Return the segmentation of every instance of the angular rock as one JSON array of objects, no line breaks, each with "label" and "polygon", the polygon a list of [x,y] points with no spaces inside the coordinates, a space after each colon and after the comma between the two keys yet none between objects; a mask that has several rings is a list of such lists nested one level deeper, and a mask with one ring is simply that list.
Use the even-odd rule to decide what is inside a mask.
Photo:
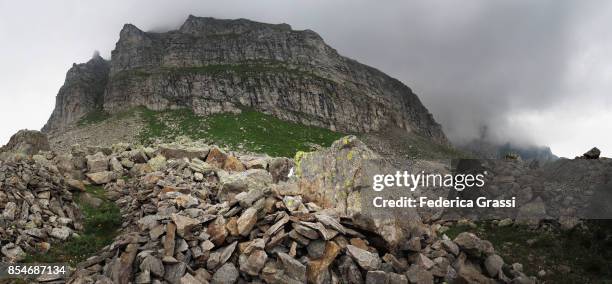
[{"label": "angular rock", "polygon": [[453,241],[459,246],[459,248],[463,251],[475,257],[480,257],[484,255],[488,255],[493,253],[492,245],[488,241],[484,241],[477,237],[474,233],[464,232],[458,235]]},{"label": "angular rock", "polygon": [[325,241],[320,240],[316,240],[314,241],[309,243],[307,247],[308,256],[312,259],[317,259],[323,256],[325,252],[327,244]]},{"label": "angular rock", "polygon": [[232,263],[226,263],[214,272],[213,276],[210,283],[213,284],[232,284],[236,282],[239,276],[239,272],[236,268]]},{"label": "angular rock", "polygon": [[378,255],[369,252],[352,245],[347,245],[346,250],[347,248],[347,254],[352,257],[359,266],[368,271],[376,270],[381,266],[381,261]]},{"label": "angular rock", "polygon": [[181,194],[175,198],[175,203],[179,206],[183,208],[191,208],[197,206],[199,203],[198,199],[194,197],[190,194]]},{"label": "angular rock", "polygon": [[[420,218],[415,208],[402,210],[403,218],[378,218],[363,211],[361,206],[362,194],[368,194],[361,191],[371,186],[370,176],[375,172],[385,172],[390,165],[383,163],[380,157],[354,136],[348,136],[334,142],[328,149],[310,153],[298,152],[295,158],[295,172],[298,180],[299,192],[305,200],[309,200],[326,209],[332,209],[343,217],[353,218],[353,224],[360,228],[380,235],[387,243],[390,248],[395,249],[404,242],[406,237],[410,235],[411,228],[415,227],[421,224]],[[332,175],[321,173],[334,173]]]},{"label": "angular rock", "polygon": [[432,284],[434,283],[434,279],[432,274],[423,267],[416,265],[412,265],[408,270],[406,273],[407,278],[410,283],[425,284]]},{"label": "angular rock", "polygon": [[264,266],[268,258],[268,256],[266,252],[262,250],[255,250],[246,258],[246,262],[240,265],[240,270],[252,276],[257,276],[260,272]]},{"label": "angular rock", "polygon": [[185,274],[187,267],[186,263],[181,262],[177,262],[177,263],[166,264],[165,266],[165,270],[164,279],[170,283],[173,284],[180,284],[180,280]]},{"label": "angular rock", "polygon": [[227,158],[227,154],[223,151],[217,147],[212,147],[210,150],[206,159],[206,162],[210,164],[215,166],[217,168],[222,168]]},{"label": "angular rock", "polygon": [[139,267],[141,271],[150,271],[150,273],[157,277],[162,277],[165,275],[165,271],[164,266],[161,260],[161,259],[155,257],[151,255],[145,257],[141,263]]},{"label": "angular rock", "polygon": [[254,207],[248,207],[243,213],[237,221],[237,225],[238,233],[243,236],[248,236],[251,231],[257,222],[257,218],[258,208]]},{"label": "angular rock", "polygon": [[315,218],[320,222],[326,226],[335,230],[343,234],[347,234],[346,228],[339,223],[336,219],[330,216],[322,214],[315,214]]},{"label": "angular rock", "polygon": [[186,273],[180,280],[180,284],[202,284],[202,282],[197,279],[192,275],[188,273]]},{"label": "angular rock", "polygon": [[[328,241],[330,242],[325,242],[325,247],[322,255],[318,258],[311,259],[307,264],[307,279],[308,283],[322,283],[325,277],[322,277],[327,270],[334,261],[342,249],[333,241]],[[310,248],[309,251],[310,254]]]},{"label": "angular rock", "polygon": [[213,252],[211,254],[207,262],[207,267],[209,270],[213,270],[227,262],[227,261],[231,256],[235,250],[237,246],[238,242],[233,242],[233,243],[225,247],[220,248]]},{"label": "angular rock", "polygon": [[267,171],[259,169],[251,169],[249,170],[220,176],[221,189],[218,194],[219,201],[227,201],[233,199],[235,195],[248,190],[259,189],[263,189],[272,183],[272,177]]},{"label": "angular rock", "polygon": [[504,263],[503,259],[498,255],[494,254],[492,254],[485,259],[484,265],[489,276],[494,277],[496,277],[500,272],[501,274],[501,269]]},{"label": "angular rock", "polygon": [[109,160],[107,156],[100,152],[97,153],[93,155],[86,156],[88,172],[91,173],[95,173],[108,171],[109,167],[109,163],[108,162]]},{"label": "angular rock", "polygon": [[114,172],[108,171],[102,171],[100,172],[90,173],[86,175],[94,184],[100,185],[109,183],[114,180],[116,179],[116,175]]},{"label": "angular rock", "polygon": [[239,172],[244,171],[247,169],[245,167],[239,159],[234,156],[228,156],[224,163],[223,169],[230,172]]},{"label": "angular rock", "polygon": [[4,245],[1,249],[2,254],[8,258],[10,260],[17,262],[23,260],[26,256],[26,254],[21,247],[16,245],[12,243],[7,243],[9,244]]},{"label": "angular rock", "polygon": [[415,264],[420,266],[426,269],[427,270],[431,269],[435,264],[433,261],[423,254],[421,253],[420,253],[416,255],[414,261],[413,261]]},{"label": "angular rock", "polygon": [[151,159],[147,162],[148,166],[154,171],[158,171],[163,170],[166,166],[167,162],[166,157],[162,156],[163,155],[158,155]]},{"label": "angular rock", "polygon": [[13,202],[8,202],[5,206],[4,210],[2,215],[5,220],[9,220],[11,221],[15,219],[15,217],[17,210],[17,204]]},{"label": "angular rock", "polygon": [[290,211],[297,211],[300,207],[301,205],[303,208],[302,200],[301,196],[286,196],[283,198],[283,202],[286,208]]},{"label": "angular rock", "polygon": [[388,283],[388,280],[387,273],[383,271],[368,271],[366,275],[366,283]]},{"label": "angular rock", "polygon": [[123,166],[116,157],[111,157],[109,160],[110,170],[117,173],[122,173],[123,171]]},{"label": "angular rock", "polygon": [[297,260],[285,253],[280,252],[282,253],[278,253],[278,257],[282,264],[286,275],[291,278],[303,283],[306,282],[306,266],[305,266]]},{"label": "angular rock", "polygon": [[201,160],[194,157],[188,167],[197,173],[204,174],[208,174],[212,172],[215,172],[217,168],[212,165]]},{"label": "angular rock", "polygon": [[451,240],[442,240],[442,245],[446,251],[450,252],[451,253],[456,256],[459,255],[459,248],[457,244]]},{"label": "angular rock", "polygon": [[492,284],[496,281],[485,276],[473,265],[464,264],[459,266],[457,270],[457,277],[458,275],[457,281],[461,281],[465,283],[477,283]]},{"label": "angular rock", "polygon": [[598,159],[600,155],[601,151],[596,147],[595,147],[591,149],[582,155],[586,159]]},{"label": "angular rock", "polygon": [[175,238],[176,230],[177,226],[173,223],[168,223],[166,226],[166,234],[163,245],[164,251],[164,256],[168,256],[171,257],[174,255],[175,247]]},{"label": "angular rock", "polygon": [[50,236],[61,240],[65,240],[69,238],[72,233],[72,231],[70,228],[66,227],[60,227],[58,228],[53,228],[50,233]]},{"label": "angular rock", "polygon": [[112,274],[113,283],[128,284],[133,276],[132,265],[136,257],[138,251],[137,250],[138,245],[134,244],[129,244],[126,248],[126,250],[122,253],[117,262],[114,263],[114,271]]},{"label": "angular rock", "polygon": [[136,276],[135,281],[136,284],[147,284],[151,283],[151,275],[150,271],[146,270],[144,270]]},{"label": "angular rock", "polygon": [[67,179],[66,182],[67,184],[70,188],[71,189],[79,191],[85,191],[85,185],[82,181],[71,179]]},{"label": "angular rock", "polygon": [[270,160],[269,165],[269,172],[271,173],[272,177],[274,183],[278,183],[280,181],[288,181],[288,175],[290,171],[294,166],[293,161],[287,158],[278,157],[280,158],[275,158]]},{"label": "angular rock", "polygon": [[176,143],[174,144],[164,144],[160,145],[158,150],[159,154],[169,159],[181,159],[185,158],[192,159],[196,158],[203,159],[207,156],[209,151],[209,147],[205,146],[198,147],[194,146],[189,146]]},{"label": "angular rock", "polygon": [[228,232],[226,228],[226,223],[225,219],[221,216],[218,216],[213,222],[208,225],[207,233],[210,235],[210,241],[216,245],[217,246],[218,246],[224,243],[226,238],[228,234]]}]

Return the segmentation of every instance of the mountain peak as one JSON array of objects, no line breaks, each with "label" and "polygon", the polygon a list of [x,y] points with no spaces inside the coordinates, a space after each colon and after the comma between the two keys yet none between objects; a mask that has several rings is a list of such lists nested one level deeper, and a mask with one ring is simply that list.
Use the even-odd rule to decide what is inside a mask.
[{"label": "mountain peak", "polygon": [[219,19],[211,17],[198,17],[190,15],[179,29],[182,33],[207,35],[224,34],[241,34],[247,32],[259,30],[260,31],[271,30],[288,32],[291,31],[291,26],[287,24],[273,24],[263,23],[241,18],[239,19]]},{"label": "mountain peak", "polygon": [[[133,107],[142,106],[156,110],[187,108],[201,115],[223,112],[239,112],[244,106],[285,120],[346,133],[360,133],[380,130],[391,125],[447,145],[446,136],[416,95],[404,84],[375,69],[340,55],[312,30],[294,31],[289,24],[271,24],[242,19],[230,20],[189,16],[180,29],[163,33],[147,33],[131,24],[126,24],[120,32],[120,38],[111,54],[109,72],[84,72],[84,78],[98,78],[87,82],[95,82],[96,95],[82,95],[83,90],[75,89],[68,95],[58,96],[57,108],[62,115],[52,116],[50,125],[64,125],[72,123],[84,115],[84,111],[100,109],[110,113],[116,113]],[[69,107],[82,106],[79,99],[86,99],[99,105],[85,104],[89,106],[73,114]]]}]

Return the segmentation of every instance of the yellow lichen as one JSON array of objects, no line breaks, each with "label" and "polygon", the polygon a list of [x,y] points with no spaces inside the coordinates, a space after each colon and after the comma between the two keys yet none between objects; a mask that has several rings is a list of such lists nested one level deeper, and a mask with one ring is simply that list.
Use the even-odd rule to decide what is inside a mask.
[{"label": "yellow lichen", "polygon": [[351,159],[352,161],[353,155],[354,154],[352,150],[351,149],[348,153],[347,158],[350,162]]},{"label": "yellow lichen", "polygon": [[346,181],[345,179],[344,186],[346,188],[351,188],[353,185],[353,180],[349,179],[347,179]]},{"label": "yellow lichen", "polygon": [[302,151],[298,151],[295,156],[294,160],[295,164],[295,173],[297,177],[300,177],[302,173],[301,164],[302,160],[307,154],[306,152]]}]

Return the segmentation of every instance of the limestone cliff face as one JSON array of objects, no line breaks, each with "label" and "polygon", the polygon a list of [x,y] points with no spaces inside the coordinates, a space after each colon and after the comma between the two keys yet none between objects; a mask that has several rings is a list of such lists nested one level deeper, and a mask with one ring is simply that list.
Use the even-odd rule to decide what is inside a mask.
[{"label": "limestone cliff face", "polygon": [[43,128],[43,132],[47,132],[53,130],[61,130],[73,123],[86,114],[102,108],[104,92],[108,79],[110,68],[110,64],[96,53],[91,60],[83,64],[75,64],[67,73],[64,85],[61,88],[56,98],[56,106],[47,123]]},{"label": "limestone cliff face", "polygon": [[145,32],[130,24],[124,26],[110,61],[110,70],[103,98],[103,108],[112,113],[136,106],[144,106],[156,110],[184,107],[192,108],[198,115],[230,111],[237,112],[242,107],[250,107],[286,120],[347,132],[365,132],[379,130],[391,124],[430,138],[439,143],[448,143],[440,126],[409,87],[377,70],[340,55],[323,41],[319,35],[309,30],[297,31],[285,24],[278,25],[259,23],[243,19],[235,20],[222,20],[190,16],[178,30],[162,33]]}]

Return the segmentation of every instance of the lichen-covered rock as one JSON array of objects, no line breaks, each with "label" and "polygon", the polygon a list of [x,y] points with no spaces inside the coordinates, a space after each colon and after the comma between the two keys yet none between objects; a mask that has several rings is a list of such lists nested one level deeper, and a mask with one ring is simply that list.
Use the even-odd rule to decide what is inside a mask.
[{"label": "lichen-covered rock", "polygon": [[232,199],[236,195],[244,191],[262,189],[272,183],[272,176],[266,170],[256,169],[250,169],[250,170],[228,174],[219,174],[220,178],[221,188],[218,195],[218,198],[223,201]]},{"label": "lichen-covered rock", "polygon": [[373,152],[362,142],[354,136],[348,136],[334,142],[329,148],[314,152],[298,152],[295,158],[295,172],[298,182],[299,192],[307,202],[313,202],[322,207],[332,209],[342,216],[352,217],[355,225],[378,234],[393,248],[398,248],[409,236],[414,226],[419,226],[421,221],[414,208],[403,208],[405,214],[410,217],[400,219],[381,216],[373,216],[364,210],[362,203],[362,191],[371,187],[369,173],[384,172],[384,168],[379,168],[380,157]]},{"label": "lichen-covered rock", "polygon": [[369,186],[368,177],[364,175],[363,168],[367,166],[367,161],[379,158],[365,144],[353,136],[348,136],[334,142],[328,149],[315,152],[297,152],[295,159],[295,171],[298,181],[300,192],[305,198],[325,208],[334,208],[343,215],[350,215],[361,212],[359,189]]},{"label": "lichen-covered rock", "polygon": [[87,166],[88,172],[93,173],[97,173],[107,171],[109,168],[109,158],[101,152],[98,152],[97,154],[91,155],[86,156]]}]

